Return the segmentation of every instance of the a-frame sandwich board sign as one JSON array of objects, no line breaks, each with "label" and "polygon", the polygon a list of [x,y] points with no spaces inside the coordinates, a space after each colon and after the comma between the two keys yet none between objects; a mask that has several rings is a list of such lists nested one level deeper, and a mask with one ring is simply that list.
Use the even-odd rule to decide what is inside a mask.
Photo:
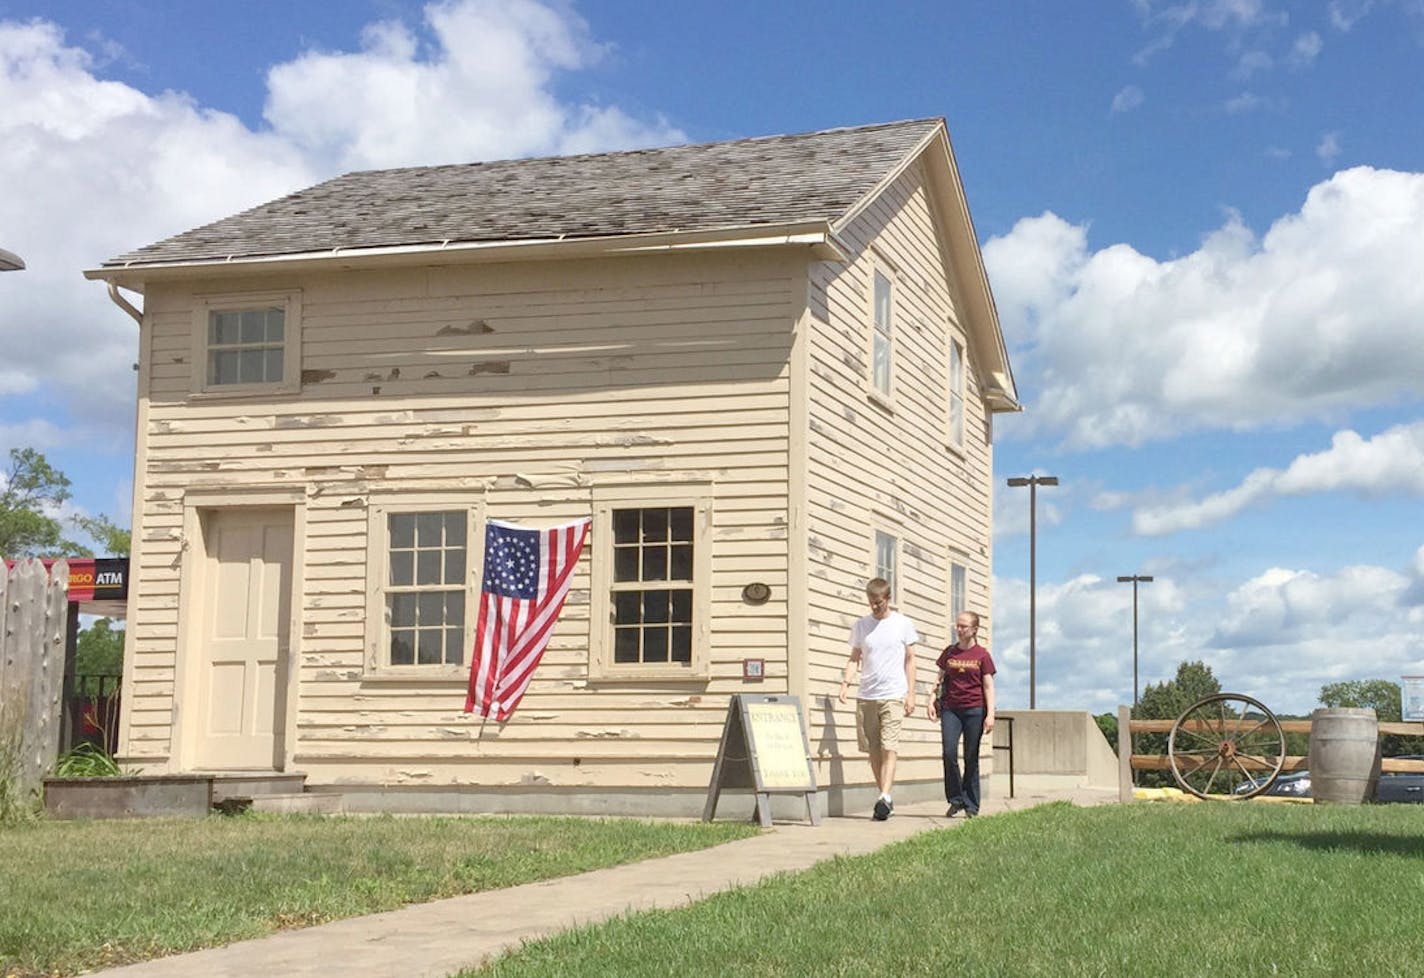
[{"label": "a-frame sandwich board sign", "polygon": [[736,694],[731,697],[703,814],[703,821],[713,820],[722,789],[753,789],[755,796],[754,818],[764,827],[772,826],[770,799],[771,794],[801,794],[805,799],[811,825],[819,825],[820,817],[815,805],[816,785],[799,699],[791,695],[763,694]]}]

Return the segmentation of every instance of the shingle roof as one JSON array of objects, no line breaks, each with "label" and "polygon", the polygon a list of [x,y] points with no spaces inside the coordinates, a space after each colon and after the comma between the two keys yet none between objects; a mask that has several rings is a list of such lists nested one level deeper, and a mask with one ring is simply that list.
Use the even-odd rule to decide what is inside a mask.
[{"label": "shingle roof", "polygon": [[498,242],[700,230],[836,220],[878,183],[943,120],[923,119],[853,128],[626,152],[354,172],[112,259],[103,266],[181,262],[458,242]]}]

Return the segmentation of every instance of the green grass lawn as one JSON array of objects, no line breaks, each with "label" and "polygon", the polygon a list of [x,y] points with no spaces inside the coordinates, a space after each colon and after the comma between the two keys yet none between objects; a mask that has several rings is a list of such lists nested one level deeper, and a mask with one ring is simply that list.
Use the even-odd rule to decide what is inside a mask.
[{"label": "green grass lawn", "polygon": [[439,898],[509,886],[704,847],[757,832],[746,823],[679,823],[567,818],[346,818],[248,815],[233,819],[67,822],[38,820],[0,825],[0,977],[65,974],[260,936],[288,927],[303,926]]},{"label": "green grass lawn", "polygon": [[724,893],[682,910],[644,913],[528,945],[471,976],[774,976],[1124,976],[1424,976],[1424,806],[1133,805],[1078,809],[1058,804],[927,833],[870,856],[835,860],[801,874],[776,877],[758,886]]}]

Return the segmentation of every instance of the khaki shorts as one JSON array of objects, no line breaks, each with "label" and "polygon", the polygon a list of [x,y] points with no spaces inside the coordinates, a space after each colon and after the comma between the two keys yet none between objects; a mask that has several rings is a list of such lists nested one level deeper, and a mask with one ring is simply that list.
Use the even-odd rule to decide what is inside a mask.
[{"label": "khaki shorts", "polygon": [[857,741],[860,750],[868,753],[874,748],[898,753],[898,746],[904,711],[904,701],[900,699],[884,700],[857,700],[856,719]]}]

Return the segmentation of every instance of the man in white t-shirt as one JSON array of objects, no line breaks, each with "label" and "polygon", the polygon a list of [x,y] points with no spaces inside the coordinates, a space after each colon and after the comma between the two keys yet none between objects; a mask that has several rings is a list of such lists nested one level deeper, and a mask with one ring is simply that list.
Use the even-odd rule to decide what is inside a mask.
[{"label": "man in white t-shirt", "polygon": [[866,594],[871,613],[857,620],[850,633],[850,650],[839,691],[839,701],[845,704],[851,679],[858,665],[862,674],[857,695],[856,726],[859,749],[867,752],[879,793],[873,812],[875,820],[886,820],[893,811],[892,790],[902,717],[912,714],[915,706],[915,661],[914,646],[919,640],[915,627],[907,617],[889,609],[890,584],[882,578],[874,578],[866,585]]}]

